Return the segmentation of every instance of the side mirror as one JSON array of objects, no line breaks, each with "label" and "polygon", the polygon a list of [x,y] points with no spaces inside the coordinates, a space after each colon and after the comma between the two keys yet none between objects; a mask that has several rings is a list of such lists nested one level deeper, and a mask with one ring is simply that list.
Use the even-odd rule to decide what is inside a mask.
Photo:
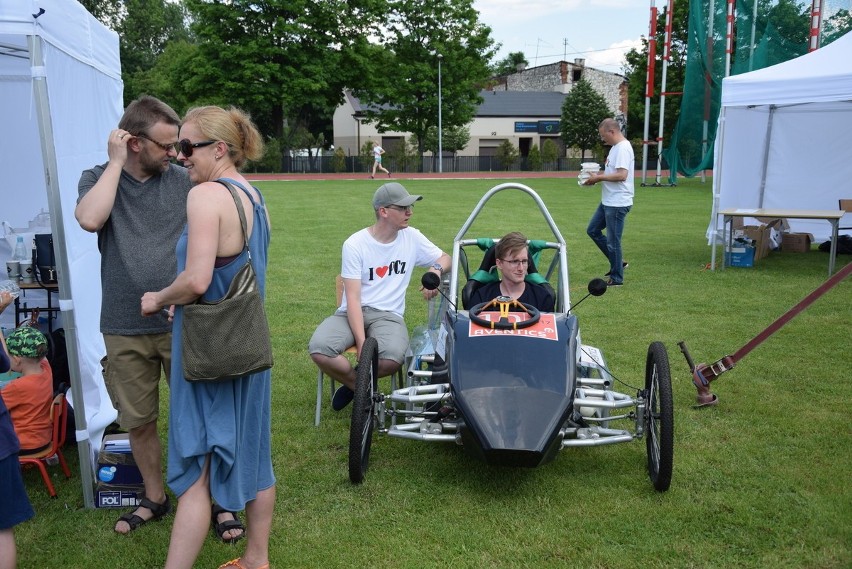
[{"label": "side mirror", "polygon": [[589,282],[588,287],[588,291],[590,295],[596,296],[600,296],[604,294],[607,290],[607,286],[606,281],[600,278],[595,278]]},{"label": "side mirror", "polygon": [[[428,290],[437,290],[440,285],[440,277],[433,272],[429,271],[429,272],[424,273],[421,279],[421,283],[424,288]],[[606,287],[605,282],[603,287]]]}]

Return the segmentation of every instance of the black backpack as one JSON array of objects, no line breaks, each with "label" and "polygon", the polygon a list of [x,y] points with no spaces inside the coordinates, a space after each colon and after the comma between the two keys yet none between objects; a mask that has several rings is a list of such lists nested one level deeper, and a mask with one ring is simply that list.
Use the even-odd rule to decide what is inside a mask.
[{"label": "black backpack", "polygon": [[[836,253],[839,254],[852,254],[852,236],[848,235],[840,235],[837,242]],[[823,252],[830,252],[831,239],[820,244],[818,248]]]}]

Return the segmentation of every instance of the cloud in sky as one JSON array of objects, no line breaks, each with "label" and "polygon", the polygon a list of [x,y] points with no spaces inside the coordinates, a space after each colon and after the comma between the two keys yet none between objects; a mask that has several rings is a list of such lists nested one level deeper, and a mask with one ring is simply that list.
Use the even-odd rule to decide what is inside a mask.
[{"label": "cloud in sky", "polygon": [[640,37],[647,34],[649,5],[637,0],[475,0],[474,7],[480,12],[480,20],[491,27],[493,38],[502,45],[498,53],[498,59],[517,51],[523,52],[531,65],[542,65],[564,59],[571,61],[577,57],[585,58],[588,66],[614,72],[621,72],[624,53],[633,47],[640,45]]}]

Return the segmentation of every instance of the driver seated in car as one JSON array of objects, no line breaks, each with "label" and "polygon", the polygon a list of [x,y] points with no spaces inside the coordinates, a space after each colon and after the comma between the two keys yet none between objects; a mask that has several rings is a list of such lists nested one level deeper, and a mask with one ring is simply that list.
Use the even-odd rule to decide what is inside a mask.
[{"label": "driver seated in car", "polygon": [[[508,297],[532,306],[543,312],[550,312],[554,310],[555,300],[552,294],[542,286],[525,281],[530,263],[527,239],[521,232],[510,232],[500,239],[495,248],[496,266],[501,276],[501,280],[486,284],[475,290],[471,297],[470,306],[490,301],[498,297]],[[523,310],[519,307],[512,307],[512,310]]]}]

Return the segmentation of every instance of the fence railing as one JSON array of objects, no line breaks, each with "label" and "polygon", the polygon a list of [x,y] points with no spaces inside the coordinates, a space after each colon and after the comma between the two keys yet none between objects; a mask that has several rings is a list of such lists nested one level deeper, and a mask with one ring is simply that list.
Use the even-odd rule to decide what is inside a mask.
[{"label": "fence railing", "polygon": [[[443,158],[441,170],[445,173],[520,171],[543,171],[566,172],[579,171],[581,162],[595,161],[590,157],[581,158],[561,158],[552,162],[542,162],[540,167],[533,169],[527,156],[518,158],[507,168],[503,166],[496,156],[456,156]],[[340,173],[365,174],[371,172],[373,162],[357,156],[349,156],[342,159],[330,155],[317,157],[299,157],[285,158],[280,170],[265,169],[262,165],[250,163],[245,170],[255,173]],[[383,159],[383,166],[392,172],[401,173],[431,173],[438,172],[438,163],[436,157],[413,158],[404,162],[386,155]],[[641,171],[641,155],[635,162],[636,172]],[[650,168],[656,168],[656,155],[648,163]],[[668,164],[663,159],[663,168],[667,170]]]}]

